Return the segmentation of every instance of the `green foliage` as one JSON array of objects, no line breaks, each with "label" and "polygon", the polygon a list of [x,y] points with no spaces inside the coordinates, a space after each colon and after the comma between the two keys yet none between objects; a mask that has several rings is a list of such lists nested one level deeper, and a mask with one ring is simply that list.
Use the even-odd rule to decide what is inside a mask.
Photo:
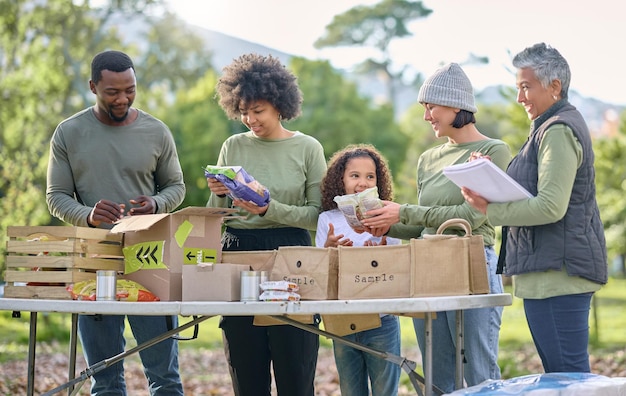
[{"label": "green foliage", "polygon": [[394,175],[394,180],[397,186],[395,202],[417,204],[417,185],[416,181],[417,171],[417,165],[419,157],[423,152],[430,148],[445,142],[447,140],[441,139],[437,139],[429,123],[424,120],[424,109],[421,104],[415,103],[405,112],[400,121],[400,129],[405,142],[407,152],[405,160],[399,173]]},{"label": "green foliage", "polygon": [[[90,60],[97,52],[110,48],[126,51],[134,58],[139,86],[145,88],[145,104],[150,107],[150,97],[154,103],[165,103],[168,89],[181,88],[203,75],[209,67],[209,53],[197,51],[200,41],[169,14],[155,22],[153,28],[148,23],[147,34],[151,45],[144,51],[123,44],[114,25],[121,12],[127,18],[136,17],[151,8],[160,6],[160,0],[112,0],[97,8],[91,6],[89,1],[49,0],[38,2],[23,0],[0,0],[0,100],[0,156],[2,160],[0,166],[0,253],[4,252],[6,227],[10,225],[33,225],[58,224],[58,220],[52,219],[46,206],[45,195],[49,140],[57,124],[65,118],[94,102],[87,83],[90,78]],[[0,255],[0,266],[4,265],[4,257]],[[140,88],[139,103],[143,97]],[[148,89],[157,94],[149,95]]]},{"label": "green foliage", "polygon": [[[214,98],[217,77],[214,71],[208,71],[203,78],[197,81],[196,85],[187,90],[180,91],[174,104],[162,110],[161,118],[171,129],[176,141],[179,157],[183,171],[186,188],[186,196],[181,206],[205,206],[210,194],[202,168],[208,165],[216,163],[221,145],[225,139],[231,135],[232,125]],[[240,130],[245,129],[241,125]]]},{"label": "green foliage", "polygon": [[407,27],[408,23],[416,19],[429,16],[432,11],[424,6],[421,1],[416,2],[401,0],[384,0],[372,6],[356,6],[342,14],[336,15],[333,20],[326,28],[325,35],[317,40],[314,45],[317,49],[329,46],[350,46],[354,45],[373,46],[382,52],[386,52],[390,42],[395,38],[401,38],[413,35]]},{"label": "green foliage", "polygon": [[367,98],[360,95],[355,84],[347,80],[326,61],[311,61],[301,58],[293,58],[290,67],[297,76],[304,98],[302,116],[288,123],[287,127],[293,130],[300,130],[317,138],[324,147],[327,158],[336,151],[352,143],[371,143],[385,155],[393,172],[398,172],[405,156],[406,150],[405,140],[393,118],[392,109],[388,106],[376,106]]},{"label": "green foliage", "polygon": [[620,134],[614,137],[601,138],[594,141],[597,198],[602,220],[604,225],[608,252],[610,258],[626,255],[626,201],[624,195],[626,188],[626,129],[622,125]]},{"label": "green foliage", "polygon": [[407,37],[412,35],[407,26],[410,21],[429,16],[433,11],[424,6],[421,1],[393,0],[384,0],[372,6],[365,6],[361,5],[354,7],[342,14],[337,14],[326,28],[325,34],[313,44],[317,48],[340,46],[366,46],[373,47],[379,51],[380,55],[379,59],[366,59],[357,69],[363,73],[381,74],[386,76],[385,80],[388,91],[388,98],[393,108],[396,99],[395,86],[402,83],[405,67],[398,72],[393,72],[393,64],[389,49],[389,45],[393,39]]}]

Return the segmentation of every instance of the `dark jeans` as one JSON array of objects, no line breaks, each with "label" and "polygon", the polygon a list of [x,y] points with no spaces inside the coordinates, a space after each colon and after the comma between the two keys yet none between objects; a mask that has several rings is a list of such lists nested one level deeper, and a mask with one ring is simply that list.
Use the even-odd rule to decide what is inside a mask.
[{"label": "dark jeans", "polygon": [[[319,345],[318,335],[287,325],[265,326],[253,326],[253,316],[224,316],[220,323],[223,333],[224,347],[229,366],[235,396],[270,396],[271,380],[270,366],[273,367],[278,396],[314,396],[314,381]],[[255,230],[242,230],[227,228],[223,236],[223,250],[236,251],[274,250],[281,246],[311,246],[311,237],[307,230],[295,228],[263,229]]]},{"label": "dark jeans", "polygon": [[559,296],[543,299],[524,299],[524,307],[528,324],[536,347],[541,358],[545,373],[556,372],[590,372],[590,365],[588,352],[589,330],[588,323],[592,293]]}]

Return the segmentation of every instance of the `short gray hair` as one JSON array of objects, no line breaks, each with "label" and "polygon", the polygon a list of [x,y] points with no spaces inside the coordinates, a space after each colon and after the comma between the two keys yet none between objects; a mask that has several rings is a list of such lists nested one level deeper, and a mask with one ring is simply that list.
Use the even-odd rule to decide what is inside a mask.
[{"label": "short gray hair", "polygon": [[569,66],[565,58],[554,48],[544,43],[539,43],[525,49],[514,56],[512,63],[517,69],[530,68],[533,72],[544,88],[547,88],[553,80],[558,79],[561,83],[561,90],[560,94],[562,98],[567,98],[571,78],[571,74]]}]

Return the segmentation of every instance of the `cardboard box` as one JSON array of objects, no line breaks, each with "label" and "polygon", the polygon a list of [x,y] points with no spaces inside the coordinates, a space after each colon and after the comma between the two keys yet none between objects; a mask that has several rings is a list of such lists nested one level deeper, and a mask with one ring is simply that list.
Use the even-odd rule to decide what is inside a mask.
[{"label": "cardboard box", "polygon": [[124,261],[122,253],[122,235],[110,235],[108,230],[73,226],[9,226],[7,230],[6,269],[4,276],[7,283],[4,290],[4,297],[39,299],[72,299],[67,287],[76,282],[95,280],[97,270],[112,270],[120,272],[124,270]]},{"label": "cardboard box", "polygon": [[241,293],[241,271],[246,271],[250,270],[250,265],[223,263],[205,265],[203,264],[189,264],[183,265],[182,280],[182,301],[239,301]]},{"label": "cardboard box", "polygon": [[199,207],[188,207],[169,214],[160,214],[125,217],[112,229],[110,233],[124,233],[124,238],[125,278],[140,283],[163,301],[182,301],[182,270],[184,264],[207,263],[221,263],[221,227],[224,219],[236,211],[232,209]]},{"label": "cardboard box", "polygon": [[409,298],[411,273],[411,249],[409,245],[388,245],[384,246],[339,247],[338,299],[397,298]]}]

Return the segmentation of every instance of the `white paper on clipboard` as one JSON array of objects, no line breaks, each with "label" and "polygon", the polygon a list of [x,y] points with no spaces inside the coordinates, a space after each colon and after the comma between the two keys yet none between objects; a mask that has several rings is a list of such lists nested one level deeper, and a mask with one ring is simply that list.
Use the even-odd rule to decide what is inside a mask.
[{"label": "white paper on clipboard", "polygon": [[488,159],[478,159],[471,161],[446,167],[443,170],[443,174],[460,187],[467,187],[480,195],[490,202],[510,202],[534,197],[528,191]]}]

